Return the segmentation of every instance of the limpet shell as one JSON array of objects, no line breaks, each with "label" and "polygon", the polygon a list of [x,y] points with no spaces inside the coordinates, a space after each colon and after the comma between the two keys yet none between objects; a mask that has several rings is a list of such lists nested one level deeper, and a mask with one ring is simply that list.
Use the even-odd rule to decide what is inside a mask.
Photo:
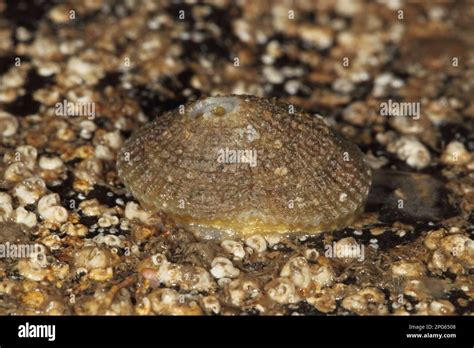
[{"label": "limpet shell", "polygon": [[371,182],[371,173],[364,161],[363,155],[356,145],[344,139],[324,122],[323,118],[303,112],[293,112],[293,106],[276,103],[273,99],[233,95],[204,98],[165,113],[140,129],[126,141],[119,154],[117,164],[119,176],[137,200],[147,209],[161,212],[205,238],[228,236],[244,236],[256,233],[279,233],[296,232],[315,233],[346,227],[363,210]]}]

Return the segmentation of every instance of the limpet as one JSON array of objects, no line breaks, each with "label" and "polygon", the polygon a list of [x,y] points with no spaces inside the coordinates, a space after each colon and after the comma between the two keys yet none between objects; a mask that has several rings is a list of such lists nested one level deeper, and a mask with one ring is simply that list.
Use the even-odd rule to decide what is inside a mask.
[{"label": "limpet", "polygon": [[164,213],[176,222],[205,238],[232,236],[244,237],[253,234],[303,232],[314,233],[342,228],[350,224],[364,208],[371,182],[371,173],[358,146],[346,140],[327,125],[322,117],[295,111],[291,105],[280,104],[273,100],[244,95],[232,95],[204,98],[165,113],[140,129],[125,142],[118,156],[117,165],[119,176],[136,199],[147,209]]}]

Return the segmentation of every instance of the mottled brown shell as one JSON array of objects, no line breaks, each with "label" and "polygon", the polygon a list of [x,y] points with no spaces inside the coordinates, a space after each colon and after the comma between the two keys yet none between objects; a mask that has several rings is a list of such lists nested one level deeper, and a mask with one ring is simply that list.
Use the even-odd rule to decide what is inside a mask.
[{"label": "mottled brown shell", "polygon": [[272,100],[248,96],[226,96],[205,98],[164,114],[135,133],[123,146],[117,163],[119,175],[133,195],[148,209],[163,212],[190,227],[197,227],[201,231],[243,235],[255,233],[317,232],[331,230],[347,226],[363,209],[370,187],[371,175],[357,146],[341,137],[319,117],[302,112],[293,112],[292,106],[277,104]]}]

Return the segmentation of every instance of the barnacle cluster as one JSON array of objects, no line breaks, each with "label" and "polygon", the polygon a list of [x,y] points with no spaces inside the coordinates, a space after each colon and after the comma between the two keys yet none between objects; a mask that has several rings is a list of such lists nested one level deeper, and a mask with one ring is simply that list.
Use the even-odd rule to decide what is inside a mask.
[{"label": "barnacle cluster", "polygon": [[[0,0],[0,315],[260,315],[377,315],[473,315],[473,306],[474,118],[473,9],[472,2],[318,0],[314,1],[170,1],[54,1]],[[381,106],[397,103],[420,103],[417,115],[381,115]],[[25,258],[11,252],[11,247],[42,247]]]}]

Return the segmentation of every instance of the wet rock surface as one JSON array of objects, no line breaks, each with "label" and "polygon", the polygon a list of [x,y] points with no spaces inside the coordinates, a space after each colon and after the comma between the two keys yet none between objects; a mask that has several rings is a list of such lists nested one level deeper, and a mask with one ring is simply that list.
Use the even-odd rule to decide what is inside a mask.
[{"label": "wet rock surface", "polygon": [[[190,5],[170,1],[150,2],[106,1],[67,3],[56,1],[0,1],[0,244],[39,244],[45,247],[45,258],[0,257],[0,314],[89,315],[278,315],[374,315],[473,315],[474,219],[474,82],[474,8],[468,0],[449,3],[388,3],[348,1],[288,2],[251,1],[247,2],[220,1]],[[125,188],[117,174],[116,158],[122,143],[146,122],[199,97],[215,95],[248,94],[266,98],[275,97],[299,110],[321,114],[330,125],[359,146],[373,172],[374,179],[365,212],[347,228],[315,235],[256,235],[252,240],[202,241],[168,217],[145,210]],[[86,107],[78,114],[64,114],[69,102]]]}]

